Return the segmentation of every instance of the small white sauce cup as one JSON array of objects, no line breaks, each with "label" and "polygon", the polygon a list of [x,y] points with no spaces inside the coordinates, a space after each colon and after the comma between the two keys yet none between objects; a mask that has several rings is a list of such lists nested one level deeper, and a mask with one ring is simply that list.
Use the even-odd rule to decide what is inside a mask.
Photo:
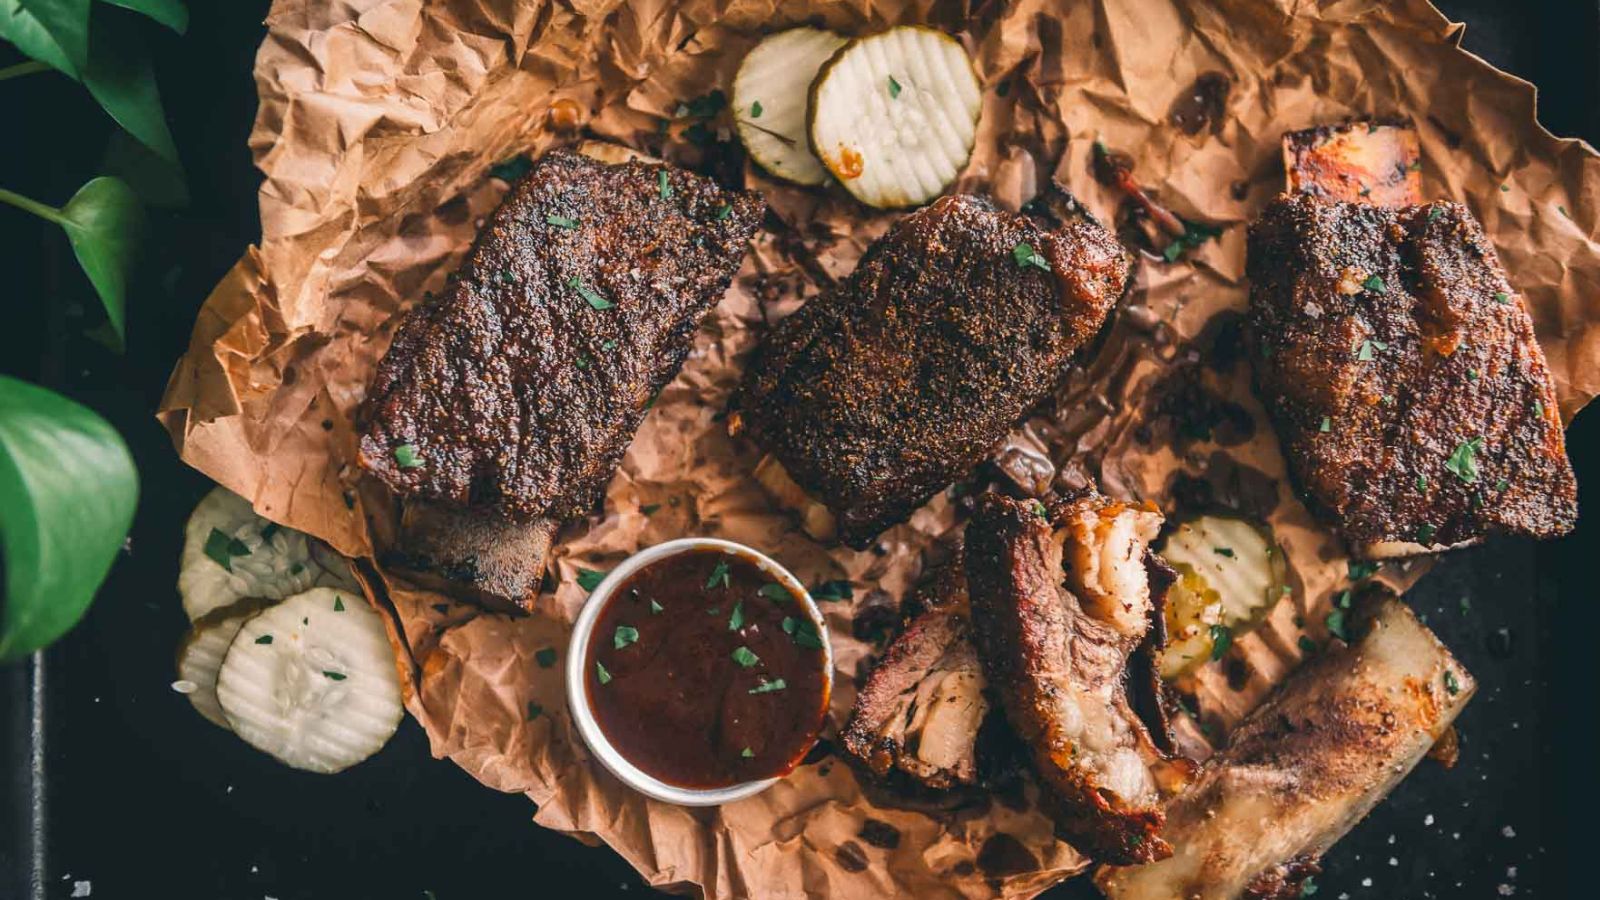
[{"label": "small white sauce cup", "polygon": [[581,737],[598,760],[623,783],[652,798],[684,806],[716,806],[755,795],[780,780],[775,777],[709,789],[687,788],[664,782],[638,768],[617,751],[602,731],[589,705],[586,672],[589,642],[597,619],[617,587],[643,567],[675,555],[693,551],[718,550],[750,560],[774,580],[790,590],[816,626],[823,643],[825,698],[831,696],[833,659],[824,618],[803,584],[790,572],[768,556],[742,544],[714,538],[685,538],[668,541],[635,553],[611,571],[590,594],[577,619],[568,646],[566,672],[567,698],[571,715]]}]

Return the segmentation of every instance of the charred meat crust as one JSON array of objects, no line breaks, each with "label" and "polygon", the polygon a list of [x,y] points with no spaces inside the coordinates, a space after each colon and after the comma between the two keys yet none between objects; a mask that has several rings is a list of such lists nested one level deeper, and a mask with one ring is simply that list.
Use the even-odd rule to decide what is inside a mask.
[{"label": "charred meat crust", "polygon": [[1394,209],[1287,194],[1273,201],[1250,231],[1247,269],[1252,283],[1249,328],[1258,390],[1276,425],[1293,477],[1315,512],[1336,526],[1358,556],[1384,544],[1414,543],[1418,552],[1474,541],[1495,533],[1550,537],[1568,532],[1576,522],[1576,493],[1551,378],[1529,316],[1477,222],[1466,208],[1447,202]]},{"label": "charred meat crust", "polygon": [[1082,216],[1047,231],[1026,215],[1003,213],[981,198],[956,194],[907,216],[867,251],[852,276],[781,323],[758,351],[730,405],[732,430],[745,432],[781,463],[796,483],[836,513],[840,540],[862,550],[883,530],[905,519],[933,495],[972,469],[1002,440],[1007,429],[1054,385],[1073,353],[1096,334],[1127,284],[1128,260],[1110,232]]},{"label": "charred meat crust", "polygon": [[488,511],[418,500],[405,502],[396,542],[381,556],[385,567],[404,574],[419,585],[456,594],[491,609],[509,612],[531,612],[542,585],[544,563],[560,523],[546,517],[523,522],[506,519]]},{"label": "charred meat crust", "polygon": [[[408,313],[378,368],[361,415],[360,464],[400,496],[496,510],[511,519],[567,518],[591,507],[618,464],[652,397],[678,372],[699,321],[724,293],[765,210],[757,195],[721,189],[710,180],[670,166],[631,162],[611,166],[562,150],[543,157],[489,218],[461,268],[439,298]],[[411,445],[405,459],[395,456],[401,445]]]},{"label": "charred meat crust", "polygon": [[[1067,839],[1096,858],[1120,864],[1136,864],[1164,858],[1172,848],[1158,835],[1165,817],[1157,796],[1123,798],[1107,785],[1104,770],[1121,754],[1156,755],[1149,736],[1132,711],[1126,693],[1126,659],[1144,635],[1126,633],[1087,614],[1081,601],[1063,586],[1063,551],[1051,522],[1040,516],[1033,506],[992,493],[981,498],[966,534],[966,561],[975,637],[987,679],[1004,705],[1008,721],[1032,754],[1034,769],[1045,789],[1047,806]],[[1103,716],[1114,736],[1108,746],[1090,747],[1085,735],[1100,729],[1081,720]]]}]

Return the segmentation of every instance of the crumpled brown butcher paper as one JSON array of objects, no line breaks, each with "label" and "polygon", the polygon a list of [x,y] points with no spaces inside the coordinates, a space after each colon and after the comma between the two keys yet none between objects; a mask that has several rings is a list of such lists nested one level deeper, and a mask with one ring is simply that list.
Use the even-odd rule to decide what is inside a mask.
[{"label": "crumpled brown butcher paper", "polygon": [[[960,499],[942,495],[866,553],[809,542],[752,482],[753,449],[729,440],[716,419],[748,353],[773,323],[849,268],[894,216],[858,206],[841,191],[782,186],[745,165],[747,185],[765,192],[784,225],[760,234],[732,289],[697,334],[693,355],[644,422],[600,510],[564,530],[554,562],[560,585],[531,618],[493,616],[383,577],[370,562],[389,509],[356,477],[351,416],[401,312],[441,285],[506,185],[487,173],[493,163],[576,139],[549,124],[551,103],[569,97],[583,110],[581,132],[708,170],[728,160],[688,139],[678,105],[727,86],[742,55],[762,32],[809,21],[852,34],[923,21],[961,36],[986,87],[977,149],[956,189],[987,192],[1016,208],[1054,176],[1110,222],[1120,198],[1089,171],[1094,140],[1132,156],[1137,176],[1182,217],[1219,226],[1222,234],[1176,264],[1145,253],[1137,284],[1094,364],[1070,377],[1053,404],[1018,428],[999,462],[1070,481],[1092,473],[1116,496],[1153,499],[1171,513],[1188,490],[1267,518],[1289,554],[1294,592],[1235,652],[1249,679],[1232,691],[1213,663],[1192,679],[1205,721],[1226,726],[1296,664],[1301,621],[1320,642],[1330,596],[1349,585],[1341,548],[1292,496],[1272,433],[1249,389],[1248,365],[1230,356],[1247,292],[1242,280],[1245,226],[1283,183],[1278,142],[1282,132],[1365,115],[1409,115],[1421,129],[1425,194],[1470,205],[1529,304],[1568,419],[1600,389],[1600,162],[1586,144],[1554,138],[1534,121],[1534,88],[1458,48],[1460,30],[1422,0],[1316,3],[1293,0],[1022,0],[1018,2],[695,0],[439,0],[277,0],[254,68],[262,104],[250,144],[265,178],[260,197],[263,235],[206,301],[159,412],[184,460],[245,497],[267,518],[314,534],[361,563],[376,602],[391,615],[411,711],[434,748],[493,789],[527,793],[539,824],[610,844],[655,885],[716,897],[1029,896],[1086,867],[1085,858],[1056,839],[1029,794],[919,811],[867,788],[837,756],[822,753],[765,794],[717,809],[674,808],[625,790],[584,751],[564,706],[560,666],[538,666],[537,649],[559,649],[583,598],[575,568],[606,569],[636,549],[681,535],[717,535],[772,553],[808,581],[850,578],[855,599],[826,605],[839,673],[832,722],[841,722],[872,648],[852,622],[899,600],[964,517]],[[1219,116],[1181,129],[1169,113],[1207,72],[1228,81]],[[1199,432],[1169,415],[1175,383],[1213,400],[1220,417]],[[1390,565],[1381,576],[1405,587],[1427,564]],[[705,124],[727,140],[727,117]]]}]

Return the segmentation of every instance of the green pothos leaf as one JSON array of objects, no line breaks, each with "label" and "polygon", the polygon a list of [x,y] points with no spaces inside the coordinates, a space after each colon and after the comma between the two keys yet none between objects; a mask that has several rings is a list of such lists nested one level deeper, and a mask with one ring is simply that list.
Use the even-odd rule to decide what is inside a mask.
[{"label": "green pothos leaf", "polygon": [[166,122],[148,52],[138,28],[129,28],[114,15],[98,15],[92,34],[90,57],[82,75],[84,85],[99,104],[119,125],[162,158],[174,164],[178,163],[178,155]]},{"label": "green pothos leaf", "polygon": [[143,226],[143,209],[132,189],[118,178],[100,177],[85,184],[60,211],[60,223],[66,232],[78,262],[93,285],[106,310],[108,319],[120,340],[125,333],[126,284],[135,260]]},{"label": "green pothos leaf", "polygon": [[74,78],[79,78],[88,61],[90,0],[0,0],[0,37],[14,44],[21,52]]},{"label": "green pothos leaf", "polygon": [[182,0],[104,0],[106,3],[141,13],[180,34],[185,33],[188,23],[188,12]]},{"label": "green pothos leaf", "polygon": [[81,618],[113,563],[132,521],[138,494],[137,472],[126,445],[113,427],[91,410],[48,390],[0,375],[0,539],[5,561],[5,601],[0,616],[0,661],[14,660],[43,647],[63,634]]}]

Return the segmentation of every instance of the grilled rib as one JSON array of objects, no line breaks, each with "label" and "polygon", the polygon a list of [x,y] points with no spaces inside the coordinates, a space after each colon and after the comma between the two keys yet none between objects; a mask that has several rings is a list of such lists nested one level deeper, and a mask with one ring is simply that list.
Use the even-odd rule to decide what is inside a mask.
[{"label": "grilled rib", "polygon": [[980,772],[978,733],[990,711],[985,680],[970,638],[970,622],[965,577],[958,559],[934,576],[930,585],[918,593],[916,613],[884,651],[860,692],[841,736],[844,751],[874,775],[883,779],[907,778],[929,788],[941,790],[978,783]]},{"label": "grilled rib", "polygon": [[1528,314],[1481,229],[1466,207],[1446,202],[1391,208],[1326,200],[1303,194],[1273,200],[1249,232],[1248,273],[1252,282],[1249,320],[1258,390],[1274,421],[1292,473],[1313,511],[1336,526],[1356,555],[1375,558],[1415,554],[1476,542],[1493,532],[1551,538],[1572,529],[1576,518],[1576,484],[1567,458],[1552,380]]},{"label": "grilled rib", "polygon": [[981,498],[966,534],[966,564],[976,643],[986,676],[1000,698],[1011,725],[1028,749],[1058,828],[1076,846],[1098,859],[1127,864],[1159,859],[1171,850],[1158,834],[1162,824],[1163,757],[1130,698],[1130,658],[1146,639],[1155,607],[1147,558],[1163,517],[1152,508],[1132,506],[1091,494],[1046,513],[1043,507],[989,493]]},{"label": "grilled rib", "polygon": [[1445,732],[1475,690],[1475,682],[1431,632],[1398,600],[1377,590],[1358,599],[1352,624],[1359,636],[1353,645],[1333,644],[1307,662],[1236,728],[1227,746],[1207,763],[1194,783],[1168,803],[1165,837],[1175,849],[1169,858],[1144,866],[1101,869],[1095,881],[1110,900],[1229,900],[1240,897],[1299,897],[1304,876],[1315,871],[1315,860],[1405,777]]},{"label": "grilled rib", "polygon": [[405,500],[470,511],[483,522],[484,534],[461,534],[461,517],[433,511],[410,522],[446,534],[401,535],[400,563],[418,560],[472,592],[522,605],[536,592],[546,554],[530,553],[519,568],[488,578],[478,556],[493,552],[497,534],[514,534],[535,551],[561,521],[586,511],[604,490],[654,394],[674,376],[689,349],[696,324],[725,292],[765,209],[762,201],[674,167],[633,162],[608,165],[562,150],[546,155],[510,192],[485,225],[466,259],[441,297],[408,313],[378,368],[363,409],[360,464]]},{"label": "grilled rib", "polygon": [[760,349],[731,402],[730,431],[747,433],[770,455],[762,470],[762,482],[805,510],[806,521],[860,550],[986,457],[1020,416],[1050,390],[1075,352],[1096,334],[1127,283],[1129,262],[1112,235],[1070,204],[1044,227],[1028,216],[1003,213],[976,196],[948,196],[901,220],[867,252],[848,280],[783,321]]}]

